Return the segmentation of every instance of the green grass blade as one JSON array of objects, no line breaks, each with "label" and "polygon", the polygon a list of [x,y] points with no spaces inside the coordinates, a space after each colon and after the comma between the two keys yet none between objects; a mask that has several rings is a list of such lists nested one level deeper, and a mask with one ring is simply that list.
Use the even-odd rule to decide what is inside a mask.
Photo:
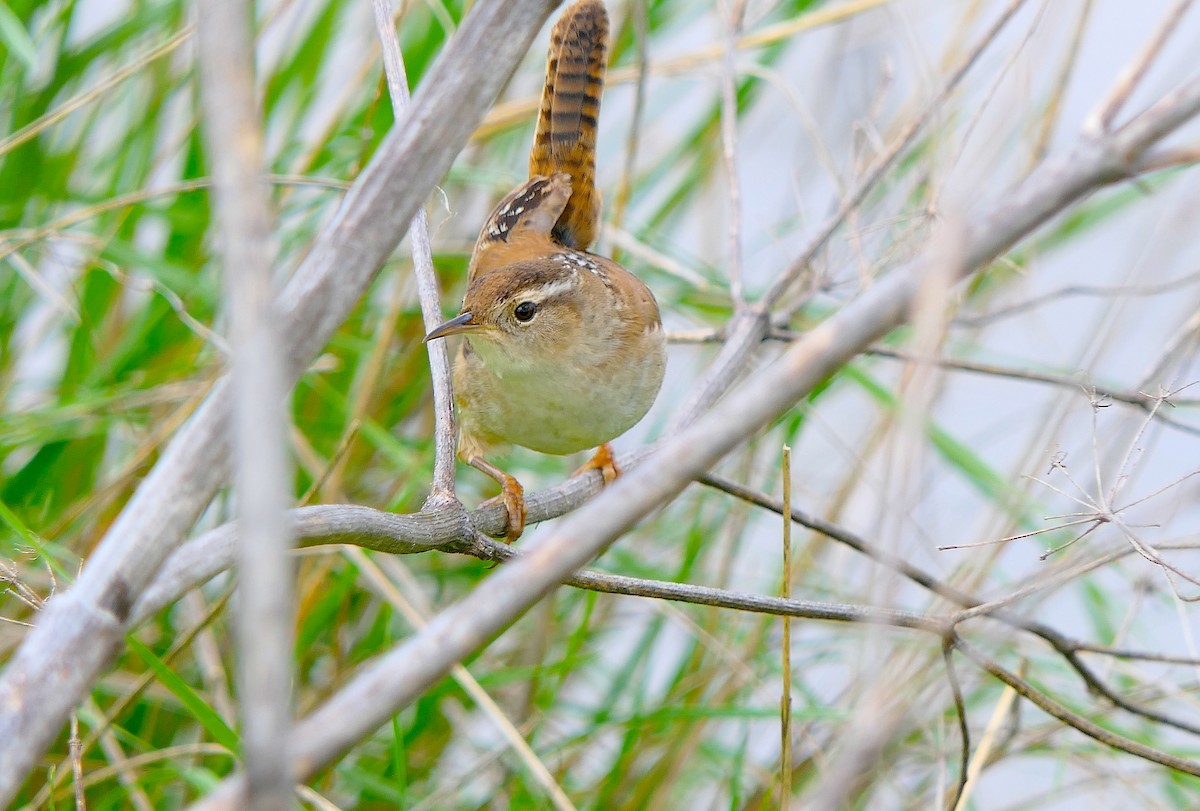
[{"label": "green grass blade", "polygon": [[144,644],[132,637],[127,637],[127,642],[131,648],[154,673],[160,682],[178,699],[213,738],[217,742],[234,752],[240,751],[240,742],[237,733],[230,727],[213,707]]},{"label": "green grass blade", "polygon": [[21,61],[27,70],[33,70],[36,65],[36,50],[33,41],[19,19],[6,3],[0,1],[0,41],[12,55]]}]

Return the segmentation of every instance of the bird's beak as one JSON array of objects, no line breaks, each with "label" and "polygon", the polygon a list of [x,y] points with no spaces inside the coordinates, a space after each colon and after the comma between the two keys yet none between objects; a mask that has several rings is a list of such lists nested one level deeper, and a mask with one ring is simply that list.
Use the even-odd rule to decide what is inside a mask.
[{"label": "bird's beak", "polygon": [[472,312],[465,311],[436,327],[423,337],[423,342],[426,343],[434,339],[465,332],[478,328],[478,324],[472,322]]}]

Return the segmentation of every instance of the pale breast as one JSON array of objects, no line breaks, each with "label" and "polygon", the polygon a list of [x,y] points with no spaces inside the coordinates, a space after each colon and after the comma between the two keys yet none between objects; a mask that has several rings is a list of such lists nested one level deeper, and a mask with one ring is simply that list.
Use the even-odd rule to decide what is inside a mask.
[{"label": "pale breast", "polygon": [[659,393],[665,366],[665,348],[662,327],[656,324],[638,337],[636,351],[612,352],[573,352],[572,358],[532,371],[506,362],[502,354],[491,351],[485,341],[476,341],[469,347],[465,345],[456,365],[455,384],[460,407],[464,443],[489,445],[501,442],[516,444],[544,453],[562,455],[590,449],[622,435],[645,415]]}]

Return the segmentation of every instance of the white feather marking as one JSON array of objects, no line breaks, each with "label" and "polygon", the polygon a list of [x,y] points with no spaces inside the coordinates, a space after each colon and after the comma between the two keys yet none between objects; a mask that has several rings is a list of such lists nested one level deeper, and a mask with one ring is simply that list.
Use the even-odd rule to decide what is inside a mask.
[{"label": "white feather marking", "polygon": [[539,287],[528,290],[529,299],[540,303],[564,292],[577,288],[577,283],[572,279],[565,279],[548,282]]}]

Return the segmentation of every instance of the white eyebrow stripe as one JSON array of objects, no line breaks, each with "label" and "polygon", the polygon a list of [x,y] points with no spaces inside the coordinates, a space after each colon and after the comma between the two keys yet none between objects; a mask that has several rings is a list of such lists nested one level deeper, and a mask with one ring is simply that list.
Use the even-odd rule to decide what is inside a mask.
[{"label": "white eyebrow stripe", "polygon": [[560,294],[569,290],[576,289],[578,285],[575,279],[569,277],[568,279],[556,280],[546,283],[536,288],[532,288],[527,291],[528,297],[534,301],[541,302]]}]

